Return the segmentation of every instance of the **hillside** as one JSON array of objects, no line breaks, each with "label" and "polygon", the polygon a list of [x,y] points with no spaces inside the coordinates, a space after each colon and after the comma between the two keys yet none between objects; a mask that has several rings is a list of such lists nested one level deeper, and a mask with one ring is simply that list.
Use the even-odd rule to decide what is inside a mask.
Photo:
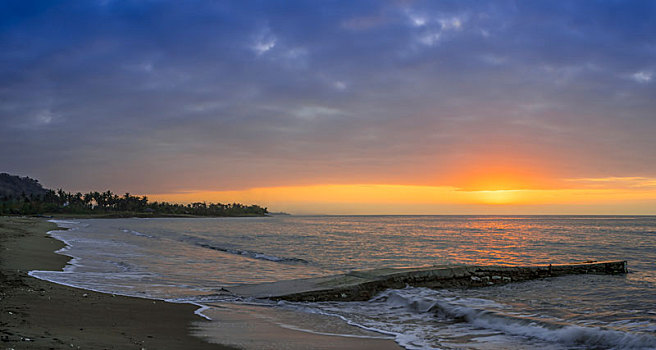
[{"label": "hillside", "polygon": [[5,173],[0,173],[0,196],[15,197],[21,196],[23,193],[27,196],[34,195],[43,195],[47,192],[37,180],[27,177],[23,177],[12,175]]}]

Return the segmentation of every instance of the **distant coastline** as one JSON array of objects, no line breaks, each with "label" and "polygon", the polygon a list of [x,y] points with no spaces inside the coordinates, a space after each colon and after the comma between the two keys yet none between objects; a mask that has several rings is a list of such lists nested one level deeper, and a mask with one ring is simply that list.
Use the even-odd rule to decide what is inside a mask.
[{"label": "distant coastline", "polygon": [[147,196],[137,196],[126,193],[120,196],[109,190],[104,192],[92,191],[84,194],[80,192],[75,193],[67,192],[61,189],[55,190],[43,188],[36,179],[0,173],[0,215],[22,215],[45,216],[59,215],[89,217],[110,218],[143,217],[234,217],[265,216],[269,214],[267,208],[256,205],[246,205],[239,203],[215,203],[197,202],[185,204],[162,202],[150,202]]},{"label": "distant coastline", "polygon": [[70,214],[64,213],[49,213],[29,215],[17,215],[7,214],[1,215],[10,217],[13,216],[41,218],[46,219],[110,219],[114,218],[118,219],[123,218],[201,218],[242,217],[261,217],[276,216],[268,213],[263,215],[252,214],[236,215],[216,215],[218,216],[206,215],[178,214],[152,213],[136,212],[109,212],[107,213],[74,213]]}]

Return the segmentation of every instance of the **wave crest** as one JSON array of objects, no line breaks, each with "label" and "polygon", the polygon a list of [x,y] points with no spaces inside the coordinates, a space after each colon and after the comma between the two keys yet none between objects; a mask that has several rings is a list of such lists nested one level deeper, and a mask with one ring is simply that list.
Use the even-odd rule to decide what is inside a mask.
[{"label": "wave crest", "polygon": [[254,259],[285,263],[295,263],[308,264],[307,260],[301,258],[291,257],[281,257],[256,251],[252,251],[248,250],[225,247],[215,245],[204,239],[200,239],[196,237],[186,236],[183,240],[191,243],[197,246],[204,248],[246,257]]},{"label": "wave crest", "polygon": [[[508,335],[519,336],[559,343],[568,346],[581,346],[587,348],[638,349],[656,349],[656,337],[644,334],[640,334],[597,327],[589,327],[545,321],[532,318],[526,318],[507,315],[492,311],[450,303],[447,299],[440,300],[404,293],[404,290],[390,290],[380,294],[370,301],[386,304],[390,308],[402,308],[407,311],[420,314],[431,313],[440,318],[458,322],[466,322],[476,327],[503,332]],[[497,304],[491,301],[476,300],[477,302]]]}]

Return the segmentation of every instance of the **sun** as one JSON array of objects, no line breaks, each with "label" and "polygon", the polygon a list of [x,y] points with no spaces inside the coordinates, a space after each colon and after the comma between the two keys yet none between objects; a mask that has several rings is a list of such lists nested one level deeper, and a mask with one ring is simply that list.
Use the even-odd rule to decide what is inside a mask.
[{"label": "sun", "polygon": [[516,203],[520,198],[521,190],[482,190],[480,191],[472,191],[472,192],[479,202],[486,204],[509,204]]},{"label": "sun", "polygon": [[473,203],[492,205],[519,204],[532,202],[535,190],[547,188],[552,184],[545,176],[546,172],[535,169],[529,169],[511,164],[505,164],[500,162],[491,164],[479,164],[475,166],[463,167],[458,174],[454,174],[452,181],[453,185],[461,191],[467,193],[467,197]]}]

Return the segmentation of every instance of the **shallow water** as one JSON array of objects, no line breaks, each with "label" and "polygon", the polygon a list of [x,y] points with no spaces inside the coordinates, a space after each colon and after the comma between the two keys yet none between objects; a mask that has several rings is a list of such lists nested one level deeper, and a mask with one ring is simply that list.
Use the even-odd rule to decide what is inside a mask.
[{"label": "shallow water", "polygon": [[[541,347],[548,349],[579,348],[656,348],[656,217],[624,217],[534,216],[508,217],[486,216],[281,216],[258,218],[156,219],[96,219],[57,223],[71,230],[52,232],[53,236],[66,242],[68,246],[61,253],[76,257],[64,272],[32,272],[34,276],[61,283],[105,292],[191,302],[209,306],[259,307],[271,314],[281,314],[279,324],[316,332],[327,324],[327,317],[390,337],[407,349],[436,348],[519,349]],[[613,259],[628,259],[631,273],[624,276],[571,276],[467,290],[433,290],[418,288],[385,291],[368,302],[330,303],[273,303],[217,297],[222,288],[245,283],[257,283],[341,273],[357,269],[452,264],[523,265]],[[290,325],[289,318],[281,316],[290,310],[323,316],[301,325]],[[351,336],[359,331],[337,327],[339,333]]]}]

